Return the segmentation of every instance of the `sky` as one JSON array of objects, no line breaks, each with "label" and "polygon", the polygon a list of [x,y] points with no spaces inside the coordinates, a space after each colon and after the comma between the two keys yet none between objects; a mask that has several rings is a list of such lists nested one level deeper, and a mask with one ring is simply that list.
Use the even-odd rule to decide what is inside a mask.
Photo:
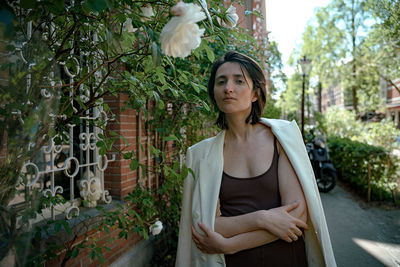
[{"label": "sky", "polygon": [[315,7],[326,7],[331,0],[265,0],[267,30],[270,31],[270,40],[275,40],[278,44],[278,48],[282,55],[282,63],[285,65],[283,70],[289,77],[295,70],[287,66],[287,62],[292,51],[296,46],[301,43],[301,37],[308,20],[313,16]]}]

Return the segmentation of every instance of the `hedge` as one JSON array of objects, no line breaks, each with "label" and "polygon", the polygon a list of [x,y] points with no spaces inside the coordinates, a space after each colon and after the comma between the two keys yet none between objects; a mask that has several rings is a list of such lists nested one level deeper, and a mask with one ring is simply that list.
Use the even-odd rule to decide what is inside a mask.
[{"label": "hedge", "polygon": [[344,181],[349,183],[361,196],[366,197],[368,201],[375,200],[390,200],[395,201],[395,192],[397,189],[397,179],[399,167],[399,159],[393,155],[391,155],[389,151],[382,147],[378,147],[344,138],[334,136],[328,138],[327,143],[328,143],[330,158],[337,170],[338,177]]}]

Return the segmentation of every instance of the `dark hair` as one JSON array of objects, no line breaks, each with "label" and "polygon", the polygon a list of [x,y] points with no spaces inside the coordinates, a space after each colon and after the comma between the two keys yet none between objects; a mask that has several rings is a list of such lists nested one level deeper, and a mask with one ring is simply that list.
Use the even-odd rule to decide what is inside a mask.
[{"label": "dark hair", "polygon": [[[251,78],[253,83],[253,89],[256,93],[257,99],[252,105],[251,111],[249,115],[246,119],[246,123],[255,124],[260,121],[265,105],[266,101],[266,80],[263,71],[257,62],[251,58],[243,54],[233,51],[229,51],[222,57],[215,61],[212,67],[210,77],[208,83],[208,93],[211,100],[214,105],[218,109],[215,99],[214,94],[214,87],[215,83],[216,73],[220,66],[227,62],[235,62],[239,64],[242,70],[245,69]],[[228,129],[228,127],[225,116],[225,113],[219,110],[219,114],[216,123],[221,129]]]}]

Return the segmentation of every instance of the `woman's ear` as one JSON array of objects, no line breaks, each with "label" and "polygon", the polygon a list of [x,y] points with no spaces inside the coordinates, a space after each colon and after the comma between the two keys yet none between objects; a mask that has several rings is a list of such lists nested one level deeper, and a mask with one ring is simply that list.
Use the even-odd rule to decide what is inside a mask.
[{"label": "woman's ear", "polygon": [[259,88],[258,86],[256,90],[253,90],[253,92],[252,103],[256,102],[258,99]]}]

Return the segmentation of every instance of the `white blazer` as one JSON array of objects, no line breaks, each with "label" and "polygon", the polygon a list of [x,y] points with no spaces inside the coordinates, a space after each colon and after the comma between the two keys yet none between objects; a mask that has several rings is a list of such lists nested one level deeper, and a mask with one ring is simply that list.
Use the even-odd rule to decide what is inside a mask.
[{"label": "white blazer", "polygon": [[[192,239],[191,226],[194,225],[197,231],[202,233],[198,226],[198,222],[202,222],[214,231],[214,225],[223,169],[223,151],[225,131],[221,131],[218,135],[204,140],[194,145],[187,150],[186,165],[193,170],[194,178],[190,173],[184,182],[183,203],[182,207],[176,263],[176,267],[215,267],[225,266],[224,254],[204,254],[197,248]],[[309,229],[304,232],[308,265],[318,267],[322,266],[335,267],[336,265],[321,201],[311,165],[305,147],[300,131],[295,121],[290,122],[282,120],[266,119],[262,118],[261,123],[269,126],[285,151],[298,177],[304,193],[308,208],[308,223]]]}]

